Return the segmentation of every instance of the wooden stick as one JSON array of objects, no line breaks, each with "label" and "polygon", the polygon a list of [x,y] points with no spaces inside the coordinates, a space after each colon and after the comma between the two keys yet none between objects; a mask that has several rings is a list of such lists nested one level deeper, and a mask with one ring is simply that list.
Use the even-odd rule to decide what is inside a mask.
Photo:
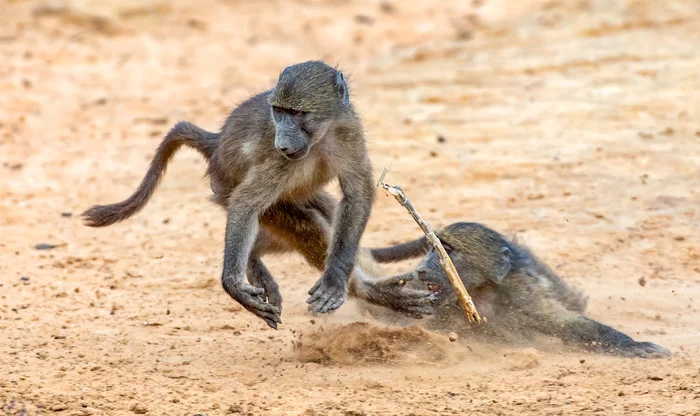
[{"label": "wooden stick", "polygon": [[469,322],[481,322],[482,320],[455,267],[440,241],[430,227],[415,209],[402,190],[399,186],[389,185],[383,182],[383,181],[389,169],[385,168],[380,177],[377,186],[381,187],[395,197],[400,204],[407,209],[410,214],[426,235],[429,243],[435,249],[439,256],[440,262],[456,292],[457,296]]}]

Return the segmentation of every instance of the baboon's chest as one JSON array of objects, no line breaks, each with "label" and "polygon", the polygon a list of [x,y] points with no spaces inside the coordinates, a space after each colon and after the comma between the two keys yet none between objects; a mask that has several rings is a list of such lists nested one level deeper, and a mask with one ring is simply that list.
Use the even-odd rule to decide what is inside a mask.
[{"label": "baboon's chest", "polygon": [[282,194],[280,199],[302,200],[307,199],[319,190],[334,178],[334,175],[325,159],[319,156],[310,156],[310,160],[305,160],[303,164],[292,166],[289,173],[289,177],[287,182],[288,186]]}]

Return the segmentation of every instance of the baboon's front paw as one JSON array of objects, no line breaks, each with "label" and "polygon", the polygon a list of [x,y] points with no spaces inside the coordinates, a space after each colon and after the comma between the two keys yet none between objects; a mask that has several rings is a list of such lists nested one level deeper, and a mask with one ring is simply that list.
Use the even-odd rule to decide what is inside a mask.
[{"label": "baboon's front paw", "polygon": [[245,309],[264,320],[272,329],[277,329],[277,324],[281,322],[281,313],[279,308],[271,304],[266,302],[263,298],[265,292],[264,289],[250,285],[244,282],[240,282],[235,285],[231,295],[234,299],[240,303]]},{"label": "baboon's front paw", "polygon": [[624,347],[623,354],[631,357],[648,358],[665,358],[670,356],[671,352],[666,348],[650,342],[634,342]]},{"label": "baboon's front paw", "polygon": [[429,316],[434,314],[438,298],[436,294],[427,291],[403,288],[399,295],[390,300],[391,308],[416,319],[421,319],[425,316]]},{"label": "baboon's front paw", "polygon": [[313,287],[309,290],[308,294],[312,295],[306,300],[309,305],[309,310],[313,312],[326,313],[337,309],[347,300],[347,285],[341,280],[337,279],[325,278],[322,276]]},{"label": "baboon's front paw", "polygon": [[376,296],[384,306],[412,317],[416,319],[421,319],[426,316],[435,314],[435,306],[438,300],[438,295],[434,292],[430,290],[420,290],[404,287],[408,281],[413,280],[413,275],[406,275],[386,278],[377,280],[375,286]]}]

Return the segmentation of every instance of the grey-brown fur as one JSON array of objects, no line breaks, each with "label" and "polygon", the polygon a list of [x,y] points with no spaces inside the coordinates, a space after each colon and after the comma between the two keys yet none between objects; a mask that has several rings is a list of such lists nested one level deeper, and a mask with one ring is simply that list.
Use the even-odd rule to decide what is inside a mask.
[{"label": "grey-brown fur", "polygon": [[[483,325],[469,325],[457,301],[455,293],[440,264],[437,254],[431,250],[422,263],[409,273],[393,277],[408,282],[405,286],[419,288],[427,284],[440,296],[429,324],[436,328],[459,330],[477,335],[489,335],[513,341],[527,341],[540,334],[556,337],[568,343],[596,352],[647,358],[668,356],[671,352],[660,346],[647,342],[638,342],[619,331],[584,316],[587,300],[582,293],[572,288],[527,248],[480,224],[459,222],[440,229],[436,233],[448,252],[458,272],[481,314],[488,317],[488,323]],[[405,244],[371,251],[375,258],[384,262],[401,260],[427,253],[427,242],[422,238]]]},{"label": "grey-brown fur", "polygon": [[[310,61],[286,67],[282,72],[274,88],[246,100],[231,112],[219,133],[207,132],[187,122],[178,123],[166,136],[156,152],[150,167],[139,188],[125,202],[89,208],[84,214],[87,225],[97,227],[106,226],[128,218],[142,209],[155,190],[173,153],[183,144],[199,151],[209,162],[208,174],[214,195],[212,200],[227,210],[222,284],[227,293],[250,311],[263,319],[274,329],[280,321],[281,299],[276,283],[259,258],[267,252],[299,249],[311,263],[322,271],[321,277],[309,292],[310,308],[316,312],[327,312],[341,307],[347,296],[349,276],[353,270],[360,239],[369,217],[374,198],[371,163],[368,156],[361,122],[350,101],[348,88],[341,72],[319,61]],[[321,188],[336,177],[344,194],[335,211],[324,209],[328,197]],[[246,269],[253,278],[245,281]],[[313,244],[314,250],[305,249]]]}]

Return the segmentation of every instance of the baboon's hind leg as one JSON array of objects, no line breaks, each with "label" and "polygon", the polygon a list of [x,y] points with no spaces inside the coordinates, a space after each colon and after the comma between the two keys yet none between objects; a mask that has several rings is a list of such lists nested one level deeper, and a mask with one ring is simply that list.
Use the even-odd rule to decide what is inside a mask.
[{"label": "baboon's hind leg", "polygon": [[595,321],[567,308],[549,293],[547,288],[539,285],[534,278],[524,275],[508,277],[499,289],[507,300],[504,309],[518,314],[517,318],[523,327],[529,327],[543,333],[558,337],[566,343],[575,345],[584,349],[594,352],[631,357],[656,358],[669,356],[670,352],[661,346],[648,342],[638,342],[627,335],[611,327]]}]

